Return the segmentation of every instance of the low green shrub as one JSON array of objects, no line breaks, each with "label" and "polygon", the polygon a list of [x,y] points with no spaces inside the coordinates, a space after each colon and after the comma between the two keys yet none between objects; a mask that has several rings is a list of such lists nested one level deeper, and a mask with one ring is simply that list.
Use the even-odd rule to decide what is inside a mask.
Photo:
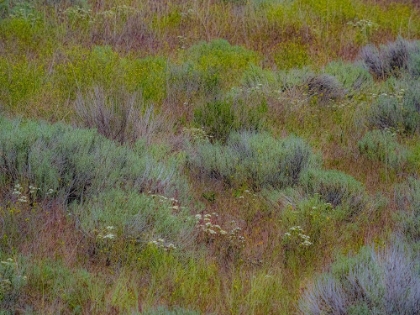
[{"label": "low green shrub", "polygon": [[332,265],[331,271],[320,276],[316,280],[305,292],[299,302],[300,314],[310,315],[329,314],[347,314],[351,315],[370,314],[401,314],[408,315],[420,312],[420,284],[419,269],[412,251],[400,244],[396,244],[378,252],[371,247],[362,249],[360,253],[353,257],[343,257]]},{"label": "low green shrub", "polygon": [[344,209],[348,218],[358,213],[363,209],[366,201],[366,194],[363,185],[351,176],[339,171],[331,170],[311,169],[306,172],[304,172],[300,178],[300,183],[306,193],[311,194],[320,194],[321,199],[335,207],[341,206]]},{"label": "low green shrub", "polygon": [[277,45],[277,51],[274,55],[274,62],[278,69],[285,69],[300,68],[310,64],[311,60],[309,53],[309,45],[306,43],[296,42],[295,40],[291,40]]},{"label": "low green shrub", "polygon": [[[141,93],[142,97],[147,101],[154,102],[161,102],[165,97],[167,92],[166,87],[168,72],[168,61],[163,57],[158,56],[154,57],[148,57],[140,59],[128,58],[120,59],[121,62],[118,71],[122,72],[123,83],[129,92],[134,92]],[[110,78],[116,77],[113,73]]]},{"label": "low green shrub", "polygon": [[282,240],[282,244],[284,256],[284,261],[287,266],[299,267],[303,263],[311,263],[318,250],[327,248],[335,239],[335,230],[331,228],[342,218],[342,213],[341,209],[333,208],[332,204],[328,203],[321,199],[319,195],[310,196],[305,198],[301,196],[295,203],[288,203],[286,200],[290,201],[291,196],[284,195],[281,202],[286,203],[281,213],[281,221],[286,231],[283,235]]},{"label": "low green shrub", "polygon": [[[338,220],[342,219],[342,211],[336,208],[334,209],[332,204],[324,201],[319,194],[314,194],[316,195],[305,197],[307,198],[301,197],[302,199],[297,201],[294,205],[290,204],[286,205],[281,215],[283,221],[289,226],[298,226],[311,238],[307,240],[311,242],[308,246],[313,244],[316,246],[323,243],[325,244],[328,240],[324,236],[328,234],[328,227],[334,224]],[[304,239],[300,242],[303,243]]]},{"label": "low green shrub", "polygon": [[29,101],[31,97],[32,97],[41,91],[43,82],[46,74],[42,66],[32,62],[28,62],[27,60],[19,60],[11,62],[5,58],[0,58],[0,103],[8,110],[12,112],[15,110],[19,110],[19,106],[24,107],[23,105]]},{"label": "low green shrub", "polygon": [[[419,79],[420,77],[420,49],[410,54],[410,57],[408,63],[408,71],[411,76],[415,79]],[[417,44],[420,48],[420,44],[418,42]]]},{"label": "low green shrub", "polygon": [[374,130],[366,133],[362,139],[358,143],[359,151],[370,159],[380,161],[384,163],[388,166],[392,168],[397,170],[404,166],[407,161],[408,154],[408,150],[403,146],[399,144],[395,136],[391,131],[387,130]]},{"label": "low green shrub", "polygon": [[315,159],[310,147],[302,139],[292,136],[279,140],[265,133],[235,132],[229,136],[225,145],[218,143],[213,144],[209,143],[204,143],[198,144],[194,150],[190,152],[189,163],[192,167],[198,171],[200,175],[212,178],[221,179],[230,184],[239,184],[248,183],[255,188],[259,188],[272,186],[279,188],[297,184],[299,181],[301,173],[311,165],[315,163]]},{"label": "low green shrub", "polygon": [[250,131],[257,131],[262,129],[265,115],[267,111],[267,104],[263,101],[256,105],[252,104],[244,104],[244,100],[240,98],[236,98],[232,100],[224,100],[208,103],[203,106],[197,108],[194,112],[194,123],[203,128],[205,132],[215,139],[224,142],[226,141],[230,133],[234,131],[241,131],[245,130]]}]

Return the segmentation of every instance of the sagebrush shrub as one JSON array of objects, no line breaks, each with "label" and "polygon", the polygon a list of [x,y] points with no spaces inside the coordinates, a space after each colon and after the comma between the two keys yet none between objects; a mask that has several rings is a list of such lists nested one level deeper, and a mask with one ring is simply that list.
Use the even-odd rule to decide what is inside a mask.
[{"label": "sagebrush shrub", "polygon": [[371,45],[365,46],[361,51],[361,57],[369,71],[377,78],[381,78],[383,79],[391,75],[399,76],[402,72],[407,70],[410,62],[410,56],[418,51],[418,48],[415,43],[400,38],[394,42],[391,42],[378,48]]},{"label": "sagebrush shrub", "polygon": [[408,91],[409,95],[402,100],[393,96],[381,95],[371,107],[368,112],[367,121],[370,126],[381,129],[390,129],[395,131],[399,131],[407,133],[414,133],[418,128],[420,120],[420,116],[418,111],[415,107],[417,97],[414,99]]},{"label": "sagebrush shrub", "polygon": [[419,268],[415,260],[416,258],[411,251],[400,244],[396,244],[378,252],[371,248],[364,248],[356,257],[345,257],[334,263],[331,271],[322,275],[308,288],[299,301],[299,309],[301,314],[308,315],[335,314],[351,315],[370,314],[383,314],[388,315],[399,314],[406,315],[420,313],[420,283]]},{"label": "sagebrush shrub", "polygon": [[333,76],[325,74],[315,76],[311,77],[307,80],[307,84],[308,92],[312,99],[320,103],[327,103],[328,101],[340,99],[345,95],[345,91],[342,86],[340,82]]},{"label": "sagebrush shrub", "polygon": [[[416,79],[420,78],[420,49],[410,54],[410,58],[408,64],[408,70],[411,76],[415,79]],[[419,44],[416,45],[418,45],[420,46]]]},{"label": "sagebrush shrub", "polygon": [[374,130],[366,133],[362,139],[358,143],[359,151],[370,159],[380,161],[384,163],[388,166],[394,169],[399,169],[406,163],[407,159],[408,152],[406,148],[398,143],[397,139],[395,134],[388,130]]},{"label": "sagebrush shrub", "polygon": [[301,69],[292,69],[279,71],[277,74],[277,80],[279,83],[281,91],[285,91],[293,88],[302,86],[303,85],[314,76],[313,72],[308,68],[303,68]]},{"label": "sagebrush shrub", "polygon": [[98,134],[95,130],[77,129],[60,124],[50,125],[43,123],[11,121],[6,119],[1,119],[0,132],[0,150],[2,154],[0,161],[1,179],[3,183],[29,183],[41,189],[37,192],[41,198],[52,188],[54,195],[60,197],[64,202],[81,201],[87,197],[120,185],[143,191],[149,191],[172,194],[176,191],[182,194],[183,189],[175,188],[179,183],[175,164],[168,167],[152,158],[145,148],[140,146],[131,150],[124,146],[120,146]]},{"label": "sagebrush shrub", "polygon": [[395,186],[395,200],[398,207],[401,211],[399,214],[399,220],[404,234],[408,240],[412,241],[416,241],[420,240],[420,180],[412,178],[406,181],[408,182]]},{"label": "sagebrush shrub", "polygon": [[267,187],[271,186],[276,187],[283,187],[299,183],[300,174],[314,162],[314,157],[309,146],[301,139],[293,136],[280,140],[276,139],[265,133],[235,132],[229,136],[225,145],[218,143],[213,144],[209,143],[200,144],[190,153],[189,162],[192,167],[198,171],[201,176],[211,177],[223,180],[230,184],[238,184],[247,182],[256,188]]},{"label": "sagebrush shrub", "polygon": [[309,169],[308,171],[303,173],[300,179],[300,183],[307,194],[319,194],[322,200],[331,204],[335,207],[340,206],[346,210],[346,216],[350,217],[360,212],[365,204],[366,200],[366,194],[363,185],[351,176],[336,170]]},{"label": "sagebrush shrub", "polygon": [[327,64],[323,70],[325,73],[333,76],[340,82],[345,89],[350,91],[355,90],[361,89],[366,87],[373,83],[373,79],[371,74],[365,69],[361,63],[351,63],[340,61],[335,61]]}]

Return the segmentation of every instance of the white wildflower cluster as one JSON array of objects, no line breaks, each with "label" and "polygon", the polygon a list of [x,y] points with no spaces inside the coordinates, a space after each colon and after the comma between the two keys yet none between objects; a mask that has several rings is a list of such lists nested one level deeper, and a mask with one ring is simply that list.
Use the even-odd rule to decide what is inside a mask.
[{"label": "white wildflower cluster", "polygon": [[92,10],[90,9],[86,9],[78,6],[74,6],[66,9],[63,13],[71,20],[83,19],[87,20],[91,19],[92,15]]},{"label": "white wildflower cluster", "polygon": [[357,20],[353,22],[351,21],[346,24],[359,28],[363,30],[368,29],[376,29],[378,26],[378,24],[366,19],[360,19],[362,20]]},{"label": "white wildflower cluster", "polygon": [[112,240],[116,238],[116,234],[114,234],[115,227],[113,226],[107,226],[102,230],[100,231],[96,231],[98,232],[97,237],[99,239]]},{"label": "white wildflower cluster", "polygon": [[201,142],[206,141],[210,138],[212,138],[212,136],[207,134],[204,130],[203,128],[183,128],[183,133],[189,137],[193,142]]},{"label": "white wildflower cluster", "polygon": [[168,203],[171,210],[178,211],[182,209],[183,207],[180,206],[179,200],[176,199],[172,197],[171,198],[165,197],[167,196],[151,194],[150,196],[154,197],[152,198],[156,198],[162,203]]},{"label": "white wildflower cluster", "polygon": [[199,229],[206,234],[215,236],[218,235],[227,235],[228,233],[220,227],[220,225],[214,223],[217,219],[218,216],[216,212],[212,214],[198,214],[195,216],[198,226]]},{"label": "white wildflower cluster", "polygon": [[[239,227],[235,227],[230,231],[229,236],[230,241],[235,244],[239,247],[244,247],[245,245],[245,239],[241,234],[240,236],[241,228]],[[235,222],[233,221],[232,221],[233,223]]]},{"label": "white wildflower cluster", "polygon": [[216,222],[218,218],[218,213],[213,213],[211,214],[198,214],[195,216],[197,224],[198,229],[205,235],[210,238],[213,239],[217,237],[223,237],[227,238],[230,242],[235,244],[239,246],[239,247],[243,247],[245,241],[244,237],[240,235],[241,228],[237,226],[235,221],[231,221],[231,225],[234,226],[229,232],[224,229]]},{"label": "white wildflower cluster", "polygon": [[[31,184],[30,183],[28,187],[23,187],[20,183],[16,183],[13,188],[12,195],[16,197],[18,202],[23,203],[28,203],[28,201],[33,201],[36,199],[37,195],[40,190],[40,188],[35,186],[36,185]],[[45,194],[47,197],[52,195],[55,191],[53,189],[49,189]]]},{"label": "white wildflower cluster", "polygon": [[17,201],[22,203],[26,203],[28,202],[28,198],[23,193],[23,187],[18,183],[16,183],[13,190],[12,195],[13,195],[17,197]]},{"label": "white wildflower cluster", "polygon": [[398,100],[402,100],[405,94],[406,94],[406,90],[402,88],[400,89],[394,93],[379,93],[381,94],[372,93],[372,98],[377,98],[381,96],[384,97],[397,98]]},{"label": "white wildflower cluster", "polygon": [[313,244],[313,243],[309,241],[310,239],[309,235],[304,234],[304,230],[299,226],[294,226],[288,229],[290,230],[284,234],[284,238],[286,241],[297,240],[300,246],[304,247],[308,247]]},{"label": "white wildflower cluster", "polygon": [[147,243],[151,246],[154,246],[158,248],[164,249],[166,251],[170,251],[176,249],[176,246],[172,243],[170,243],[166,242],[163,238],[159,238],[155,240],[153,240]]},{"label": "white wildflower cluster", "polygon": [[100,18],[102,17],[106,19],[114,19],[118,16],[128,16],[134,14],[138,11],[133,7],[125,5],[119,5],[121,6],[116,6],[108,10],[103,10],[105,11],[98,12],[95,18]]}]

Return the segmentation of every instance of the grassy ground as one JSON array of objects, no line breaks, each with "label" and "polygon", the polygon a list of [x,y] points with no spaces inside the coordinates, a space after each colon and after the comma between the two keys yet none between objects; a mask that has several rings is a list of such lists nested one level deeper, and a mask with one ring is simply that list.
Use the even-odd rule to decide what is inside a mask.
[{"label": "grassy ground", "polygon": [[[405,295],[404,285],[397,294],[388,294],[389,266],[398,266],[411,288],[420,288],[413,263],[420,238],[419,227],[420,105],[420,11],[411,1],[279,0],[134,1],[124,0],[52,0],[40,1],[0,0],[0,314],[322,314],[419,313],[417,291],[413,289],[402,302],[394,296]],[[350,273],[363,285],[368,278],[384,291],[352,286]],[[406,244],[391,249],[390,243]],[[360,300],[360,289],[367,298]]]}]

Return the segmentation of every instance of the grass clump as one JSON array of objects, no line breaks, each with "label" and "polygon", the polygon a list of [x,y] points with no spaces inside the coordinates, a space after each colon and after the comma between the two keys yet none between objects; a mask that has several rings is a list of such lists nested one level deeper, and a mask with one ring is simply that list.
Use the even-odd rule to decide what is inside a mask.
[{"label": "grass clump", "polygon": [[359,150],[362,154],[366,156],[371,160],[381,161],[393,169],[399,169],[404,166],[407,161],[408,155],[408,151],[403,146],[399,144],[396,138],[396,135],[389,130],[374,130],[366,133],[362,139],[358,142]]},{"label": "grass clump", "polygon": [[302,139],[292,136],[279,140],[274,138],[266,133],[235,132],[230,134],[225,145],[218,143],[213,144],[209,143],[199,144],[190,155],[189,160],[190,165],[202,176],[219,179],[223,179],[226,183],[234,185],[247,183],[257,189],[270,186],[279,188],[297,184],[299,181],[301,173],[311,165],[315,160],[310,147]]},{"label": "grass clump", "polygon": [[334,263],[329,272],[320,276],[306,291],[301,298],[299,305],[300,313],[305,315],[328,314],[417,314],[420,310],[420,279],[412,251],[400,244],[396,244],[378,252],[371,248],[365,248],[356,256],[343,258]]}]

